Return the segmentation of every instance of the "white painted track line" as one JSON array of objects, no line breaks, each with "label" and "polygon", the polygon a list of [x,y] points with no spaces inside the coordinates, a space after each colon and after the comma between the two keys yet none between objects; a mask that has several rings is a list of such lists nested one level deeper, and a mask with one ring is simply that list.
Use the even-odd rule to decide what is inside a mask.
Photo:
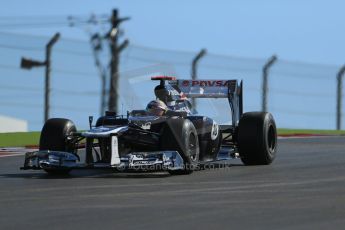
[{"label": "white painted track line", "polygon": [[14,154],[0,155],[0,158],[10,157],[19,156],[23,156],[26,154],[24,153],[12,153]]}]

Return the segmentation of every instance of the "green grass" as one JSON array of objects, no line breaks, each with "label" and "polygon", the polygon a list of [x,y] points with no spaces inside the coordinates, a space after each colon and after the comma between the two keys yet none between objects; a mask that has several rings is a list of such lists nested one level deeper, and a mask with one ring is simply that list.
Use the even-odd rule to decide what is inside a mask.
[{"label": "green grass", "polygon": [[278,129],[278,134],[281,135],[285,135],[302,134],[311,134],[328,135],[345,135],[345,130],[339,130],[341,131],[335,130],[321,130],[303,129]]},{"label": "green grass", "polygon": [[32,145],[38,145],[39,142],[40,132],[19,132],[15,133],[0,133],[0,147],[22,147]]},{"label": "green grass", "polygon": [[[0,133],[0,147],[18,147],[33,146],[37,146],[39,142],[40,132],[20,132],[16,133]],[[281,135],[307,134],[333,135],[345,135],[345,130],[338,131],[334,130],[311,130],[307,129],[303,130],[297,129],[278,129],[278,134]]]}]

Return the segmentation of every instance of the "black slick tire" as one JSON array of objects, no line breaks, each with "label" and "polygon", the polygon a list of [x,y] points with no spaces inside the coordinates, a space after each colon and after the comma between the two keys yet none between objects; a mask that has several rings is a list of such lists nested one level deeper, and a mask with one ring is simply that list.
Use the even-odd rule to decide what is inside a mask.
[{"label": "black slick tire", "polygon": [[[61,118],[54,118],[47,120],[42,129],[40,139],[39,146],[39,150],[42,151],[44,150],[57,151],[75,152],[75,146],[69,143],[68,142],[67,137],[73,132],[77,132],[76,127],[72,121],[67,119]],[[46,169],[44,170],[50,174],[59,175],[68,174],[70,171],[70,169]]]},{"label": "black slick tire", "polygon": [[183,175],[192,173],[199,165],[199,153],[200,153],[198,137],[197,132],[192,122],[186,119],[174,117],[167,120],[162,132],[160,143],[160,150],[174,150],[179,152],[184,161],[184,169],[178,170],[173,170],[169,171],[170,174],[175,175]]},{"label": "black slick tire", "polygon": [[238,131],[238,142],[239,154],[243,163],[246,165],[267,165],[272,163],[275,158],[277,149],[277,134],[276,125],[273,117],[270,113],[262,112],[250,112],[243,114],[239,122]]}]

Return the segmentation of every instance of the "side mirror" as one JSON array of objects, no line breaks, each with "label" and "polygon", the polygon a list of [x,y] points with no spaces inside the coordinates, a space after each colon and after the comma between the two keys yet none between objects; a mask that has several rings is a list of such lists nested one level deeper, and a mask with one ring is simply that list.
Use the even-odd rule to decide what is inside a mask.
[{"label": "side mirror", "polygon": [[89,116],[89,125],[90,129],[92,129],[93,117],[94,116]]}]

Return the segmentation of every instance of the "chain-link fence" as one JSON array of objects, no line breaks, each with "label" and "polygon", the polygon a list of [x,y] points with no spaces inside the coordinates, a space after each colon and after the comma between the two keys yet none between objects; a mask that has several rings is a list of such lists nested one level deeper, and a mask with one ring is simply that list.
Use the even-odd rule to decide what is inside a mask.
[{"label": "chain-link fence", "polygon": [[[278,53],[278,60],[271,68],[269,74],[268,110],[274,114],[278,127],[291,128],[305,128],[334,129],[336,125],[336,76],[339,66],[329,66],[318,64],[297,63],[280,59]],[[52,50],[51,97],[51,104],[50,117],[66,117],[72,119],[81,130],[88,127],[88,115],[99,116],[101,98],[101,81],[90,43],[86,41],[81,41],[64,39],[62,33],[62,38],[56,43]],[[40,130],[43,123],[44,101],[44,68],[34,68],[30,70],[20,69],[20,57],[25,57],[44,61],[45,47],[50,38],[6,33],[0,33],[0,73],[1,79],[0,90],[0,114],[18,118],[28,120],[30,130]],[[120,68],[119,105],[118,111],[125,114],[127,110],[136,109],[143,109],[148,101],[154,98],[153,88],[156,83],[149,80],[151,75],[174,75],[178,78],[190,78],[192,60],[198,52],[187,52],[166,50],[130,45],[121,54]],[[244,79],[244,111],[261,110],[262,100],[262,69],[269,57],[260,59],[225,56],[208,53],[198,63],[198,79]],[[229,107],[226,100],[216,99],[209,100],[197,99],[197,108],[200,113],[210,115],[222,123],[229,122]],[[104,68],[108,70],[109,56],[108,48],[104,42],[103,51],[100,57]]]}]

